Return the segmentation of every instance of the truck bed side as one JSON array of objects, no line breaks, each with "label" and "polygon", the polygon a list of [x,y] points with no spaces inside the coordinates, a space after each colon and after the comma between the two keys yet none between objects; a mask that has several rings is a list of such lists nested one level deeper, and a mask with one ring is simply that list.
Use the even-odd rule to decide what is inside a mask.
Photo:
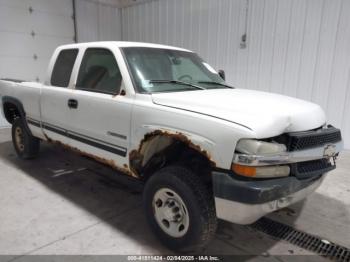
[{"label": "truck bed side", "polygon": [[[11,113],[8,109],[12,106],[16,106],[17,108],[21,106],[27,119],[27,120],[31,118],[37,119],[41,119],[40,104],[40,97],[42,84],[34,82],[22,82],[7,80],[0,80],[1,111],[6,120],[11,123],[12,119]],[[44,138],[43,134],[40,127],[36,127],[31,125],[28,125],[33,135],[40,138]]]}]

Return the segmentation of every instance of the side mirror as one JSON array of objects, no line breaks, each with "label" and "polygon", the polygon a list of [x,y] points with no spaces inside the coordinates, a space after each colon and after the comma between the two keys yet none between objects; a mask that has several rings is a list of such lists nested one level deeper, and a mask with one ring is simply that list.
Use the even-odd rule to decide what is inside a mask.
[{"label": "side mirror", "polygon": [[218,72],[219,76],[224,80],[225,80],[225,71],[220,69]]}]

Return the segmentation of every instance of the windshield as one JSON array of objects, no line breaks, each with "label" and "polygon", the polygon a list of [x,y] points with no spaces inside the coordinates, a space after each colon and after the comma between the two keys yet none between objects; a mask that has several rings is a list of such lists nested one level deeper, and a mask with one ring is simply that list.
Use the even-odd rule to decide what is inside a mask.
[{"label": "windshield", "polygon": [[224,81],[213,68],[201,59],[197,54],[190,52],[167,49],[140,47],[129,47],[127,48],[122,48],[128,66],[137,87],[140,92],[166,92],[190,90],[195,90],[219,88],[229,88]]}]

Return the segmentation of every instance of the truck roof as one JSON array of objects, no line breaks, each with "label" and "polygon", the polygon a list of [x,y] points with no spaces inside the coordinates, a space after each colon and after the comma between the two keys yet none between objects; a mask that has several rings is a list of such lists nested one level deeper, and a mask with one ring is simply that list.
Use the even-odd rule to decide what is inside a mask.
[{"label": "truck roof", "polygon": [[192,51],[185,49],[177,47],[165,45],[149,43],[139,42],[118,41],[99,41],[95,42],[77,43],[72,44],[62,45],[57,48],[60,49],[72,48],[91,47],[110,47],[108,48],[117,47],[140,47],[159,48],[168,49],[192,52]]}]

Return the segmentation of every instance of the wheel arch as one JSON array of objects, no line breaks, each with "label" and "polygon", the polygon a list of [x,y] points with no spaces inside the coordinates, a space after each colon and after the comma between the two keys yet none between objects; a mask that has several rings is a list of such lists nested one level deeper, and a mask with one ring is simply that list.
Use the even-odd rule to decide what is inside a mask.
[{"label": "wheel arch", "polygon": [[188,167],[197,174],[204,177],[206,181],[211,182],[211,177],[210,175],[212,168],[216,167],[216,164],[209,152],[205,149],[195,140],[191,139],[191,137],[181,132],[159,129],[146,133],[141,141],[140,141],[138,149],[132,150],[129,154],[129,164],[132,171],[141,177],[146,180],[150,178],[154,172],[167,165],[176,163]]},{"label": "wheel arch", "polygon": [[7,96],[3,96],[2,99],[3,111],[5,119],[11,124],[13,124],[13,123],[16,118],[20,118],[23,119],[24,126],[29,134],[32,134],[28,126],[26,119],[26,115],[22,102],[18,99],[14,97]]}]

